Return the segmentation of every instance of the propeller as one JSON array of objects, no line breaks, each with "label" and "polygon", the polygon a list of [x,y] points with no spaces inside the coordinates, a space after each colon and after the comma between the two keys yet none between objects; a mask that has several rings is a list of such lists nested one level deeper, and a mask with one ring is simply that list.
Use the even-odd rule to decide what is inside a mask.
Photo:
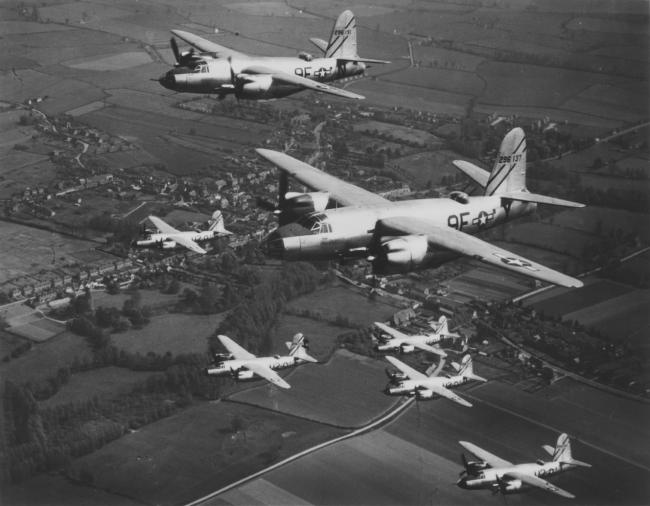
[{"label": "propeller", "polygon": [[180,65],[181,56],[177,43],[174,37],[173,36],[170,40],[170,45],[175,59],[178,65],[179,63]]},{"label": "propeller", "polygon": [[463,465],[464,469],[459,473],[460,478],[461,477],[469,475],[468,462],[466,457],[464,453],[462,451],[461,453],[461,461]]},{"label": "propeller", "polygon": [[188,52],[182,53],[180,51],[176,40],[173,36],[170,40],[170,45],[176,62],[175,67],[186,66],[194,60],[195,56],[194,48],[190,48]]},{"label": "propeller", "polygon": [[228,56],[227,60],[228,60],[230,70],[231,82],[234,88],[234,93],[235,97],[239,103],[241,97],[241,93],[244,83],[241,79],[239,79],[234,71],[232,64],[232,56]]}]

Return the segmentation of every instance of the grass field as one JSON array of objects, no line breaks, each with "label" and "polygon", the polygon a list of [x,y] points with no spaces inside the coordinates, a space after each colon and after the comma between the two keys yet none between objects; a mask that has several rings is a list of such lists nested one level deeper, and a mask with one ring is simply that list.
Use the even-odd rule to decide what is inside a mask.
[{"label": "grass field", "polygon": [[[148,504],[173,505],[186,503],[263,468],[272,460],[284,457],[324,440],[340,435],[341,431],[295,418],[260,410],[240,404],[220,402],[198,404],[176,415],[147,426],[108,445],[88,456],[75,460],[72,467],[73,473],[85,470],[93,475],[95,487]],[[241,417],[247,428],[236,433],[231,429],[233,417]]]},{"label": "grass field", "polygon": [[10,505],[55,506],[142,506],[141,502],[135,501],[123,496],[114,495],[93,487],[74,483],[57,474],[41,474],[35,477],[11,486],[3,486],[0,490],[0,500],[3,504]]},{"label": "grass field", "polygon": [[0,364],[0,377],[19,383],[30,381],[36,381],[56,375],[59,368],[71,365],[75,358],[84,359],[92,359],[92,354],[84,338],[70,332],[66,331],[42,343],[37,344],[27,353],[7,363]]},{"label": "grass field", "polygon": [[354,325],[366,326],[373,321],[382,321],[388,319],[396,311],[395,307],[389,305],[379,300],[372,301],[365,296],[345,287],[339,286],[316,291],[308,295],[291,300],[289,307],[298,310],[307,310],[320,313],[327,319],[334,319],[339,315],[347,319]]},{"label": "grass field", "polygon": [[114,398],[130,391],[132,386],[146,379],[152,373],[146,372],[133,371],[126,369],[112,366],[73,374],[70,378],[68,383],[61,388],[55,395],[46,400],[39,403],[41,407],[50,408],[62,404],[86,401],[96,396],[100,398]]},{"label": "grass field", "polygon": [[209,315],[192,315],[172,313],[153,317],[150,323],[141,329],[131,329],[127,331],[111,335],[111,340],[114,345],[129,352],[145,354],[149,352],[164,354],[169,351],[174,355],[186,353],[204,353],[208,350],[207,338],[214,333],[224,316],[223,314]]},{"label": "grass field", "polygon": [[[397,400],[385,395],[381,392],[388,381],[383,371],[388,364],[344,351],[338,351],[327,364],[306,364],[297,368],[286,377],[292,388],[286,391],[266,385],[237,393],[230,397],[234,400],[333,425],[347,427],[359,426],[368,422],[390,407]],[[319,401],[314,402],[315,391]]]}]

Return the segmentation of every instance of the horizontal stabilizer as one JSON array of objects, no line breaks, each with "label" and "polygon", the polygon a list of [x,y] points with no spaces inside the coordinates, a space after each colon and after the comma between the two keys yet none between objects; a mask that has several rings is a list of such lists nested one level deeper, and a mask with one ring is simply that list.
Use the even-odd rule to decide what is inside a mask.
[{"label": "horizontal stabilizer", "polygon": [[487,171],[469,162],[462,160],[455,160],[451,163],[474,181],[484,189],[487,185],[490,173]]},{"label": "horizontal stabilizer", "polygon": [[515,192],[508,192],[501,195],[501,197],[514,200],[526,202],[532,202],[542,204],[546,204],[567,207],[574,207],[576,208],[585,207],[585,204],[579,203],[543,195],[532,193],[525,191],[519,191]]},{"label": "horizontal stabilizer", "polygon": [[589,468],[593,466],[592,465],[588,463],[574,459],[570,459],[566,460],[562,460],[562,463],[571,465],[576,466]]},{"label": "horizontal stabilizer", "polygon": [[310,38],[309,40],[324,53],[326,52],[328,45],[328,43],[322,39],[318,38]]},{"label": "horizontal stabilizer", "polygon": [[355,63],[378,64],[390,64],[390,61],[376,59],[357,57],[350,57],[348,58],[337,58],[337,62],[340,63],[355,62]]}]

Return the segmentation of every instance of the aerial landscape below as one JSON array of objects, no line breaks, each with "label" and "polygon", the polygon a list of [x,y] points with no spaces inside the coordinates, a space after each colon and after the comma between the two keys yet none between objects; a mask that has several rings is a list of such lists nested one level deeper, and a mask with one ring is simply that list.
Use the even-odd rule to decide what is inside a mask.
[{"label": "aerial landscape below", "polygon": [[637,505],[650,503],[650,13],[647,0],[430,0],[332,1],[6,0],[0,4],[0,226],[0,412],[0,503],[12,506],[263,505]]}]

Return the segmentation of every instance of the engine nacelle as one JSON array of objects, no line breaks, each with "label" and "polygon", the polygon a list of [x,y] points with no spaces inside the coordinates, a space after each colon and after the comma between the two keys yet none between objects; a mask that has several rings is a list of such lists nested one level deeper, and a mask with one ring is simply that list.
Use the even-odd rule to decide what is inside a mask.
[{"label": "engine nacelle", "polygon": [[405,375],[400,372],[394,371],[390,369],[385,369],[385,372],[387,376],[392,383],[398,383],[406,379],[406,375]]},{"label": "engine nacelle", "polygon": [[415,351],[415,346],[411,344],[403,343],[400,346],[400,353],[402,354],[406,354],[411,353]]},{"label": "engine nacelle", "polygon": [[425,400],[432,399],[434,395],[433,391],[429,390],[418,390],[417,389],[416,394],[417,399],[421,400]]},{"label": "engine nacelle", "polygon": [[499,481],[499,486],[502,493],[509,493],[516,492],[522,489],[523,484],[521,480],[516,479],[514,480],[510,480],[506,481],[502,480]]},{"label": "engine nacelle", "polygon": [[161,244],[162,249],[172,249],[176,248],[177,244],[175,241],[171,240],[164,240]]},{"label": "engine nacelle", "polygon": [[232,354],[226,353],[215,353],[214,355],[214,359],[218,362],[229,360],[233,359],[233,358]]},{"label": "engine nacelle", "polygon": [[310,192],[306,193],[290,192],[285,193],[285,200],[283,206],[283,210],[294,216],[301,216],[313,212],[321,212],[326,209],[329,201],[329,192]]},{"label": "engine nacelle", "polygon": [[468,461],[465,466],[468,474],[472,476],[477,476],[480,471],[484,470],[489,467],[485,462],[481,461]]},{"label": "engine nacelle", "polygon": [[376,274],[393,274],[409,272],[416,269],[419,265],[423,263],[426,257],[428,249],[428,244],[427,237],[423,235],[410,235],[392,238],[382,242],[379,248],[378,254],[373,263],[373,269]]},{"label": "engine nacelle", "polygon": [[255,374],[251,371],[247,370],[238,370],[236,373],[236,379],[239,380],[248,380],[253,379],[254,375]]},{"label": "engine nacelle", "polygon": [[263,98],[267,95],[273,84],[273,78],[269,75],[257,75],[253,77],[246,75],[242,84],[236,84],[237,93],[240,98],[249,99]]}]

